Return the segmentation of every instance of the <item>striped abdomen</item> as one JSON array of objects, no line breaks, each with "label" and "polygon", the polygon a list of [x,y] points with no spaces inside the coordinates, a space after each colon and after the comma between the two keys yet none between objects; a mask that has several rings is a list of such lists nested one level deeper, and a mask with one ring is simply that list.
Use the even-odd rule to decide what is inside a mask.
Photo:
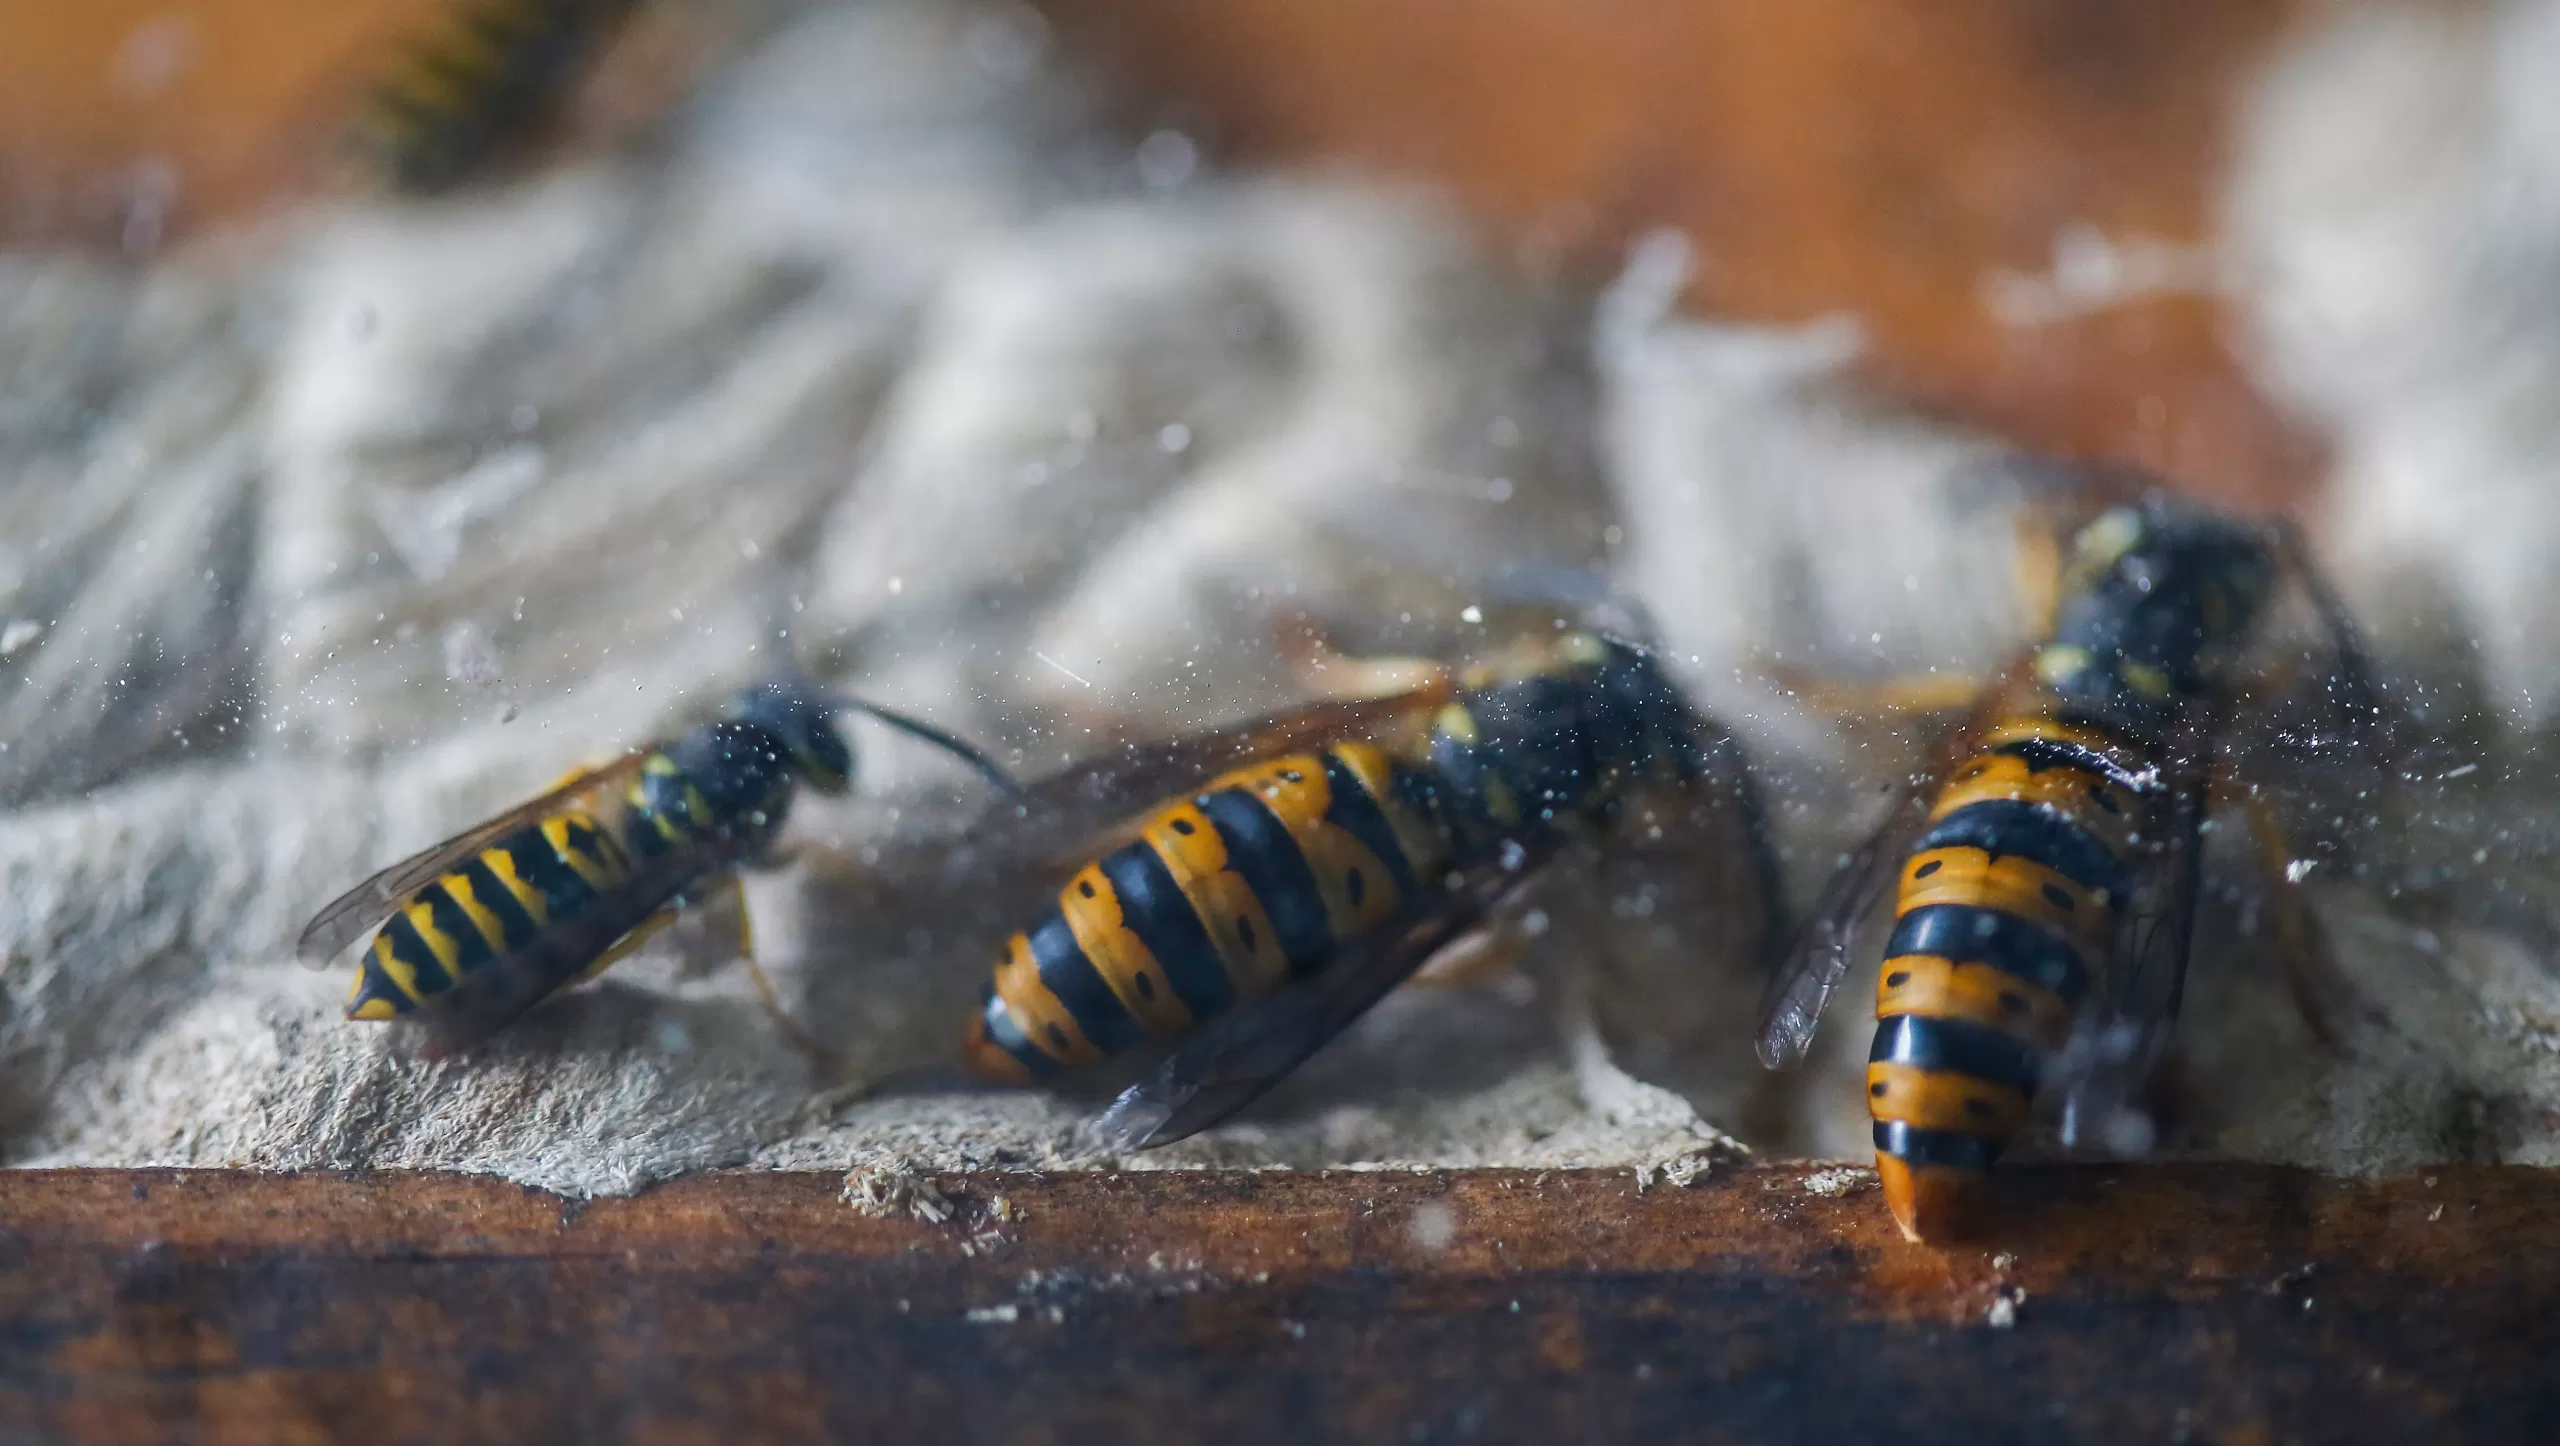
[{"label": "striped abdomen", "polygon": [[628,875],[631,861],[622,847],[587,814],[561,813],[502,838],[459,867],[418,890],[381,926],[366,954],[346,1014],[351,1019],[380,1020],[401,1016],[457,987],[499,957],[525,947],[549,928],[582,910]]},{"label": "striped abdomen", "polygon": [[1398,793],[1398,766],[1373,745],[1341,742],[1316,753],[1288,755],[1224,774],[1195,796],[1164,807],[1143,820],[1138,839],[1076,873],[1036,923],[1011,937],[966,1042],[967,1064],[989,1078],[1022,1082],[1182,1032],[1329,962],[1343,944],[1392,924],[1445,865],[1447,846],[1434,824]]},{"label": "striped abdomen", "polygon": [[1878,1028],[1870,1057],[1868,1088],[1876,1151],[1889,1206],[1912,1239],[1945,1234],[1971,1177],[1988,1167],[2022,1127],[2037,1089],[2044,1056],[2061,1043],[2096,971],[2104,967],[2127,891],[2141,824],[2141,802],[2122,780],[2140,773],[2144,761],[2122,741],[2090,726],[2030,716],[1992,728],[1982,750],[1952,776],[1902,867],[1893,930],[1879,977]]},{"label": "striped abdomen", "polygon": [[451,187],[545,116],[611,37],[636,0],[459,0],[437,30],[420,42],[373,96],[365,128],[376,163],[388,184],[407,192],[432,192]]}]

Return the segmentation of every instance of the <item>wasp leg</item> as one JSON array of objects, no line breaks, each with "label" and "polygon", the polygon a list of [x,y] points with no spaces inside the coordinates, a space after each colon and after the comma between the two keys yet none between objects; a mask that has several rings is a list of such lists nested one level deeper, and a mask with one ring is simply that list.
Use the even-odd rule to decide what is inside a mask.
[{"label": "wasp leg", "polygon": [[670,904],[649,916],[603,952],[578,975],[572,984],[583,984],[594,980],[614,964],[627,957],[656,934],[674,922],[679,914],[679,905]]},{"label": "wasp leg", "polygon": [[1431,987],[1465,987],[1482,983],[1513,967],[1527,946],[1529,936],[1515,928],[1488,928],[1458,937],[1431,957],[1409,979],[1407,984]]},{"label": "wasp leg", "polygon": [[2332,969],[2324,935],[2297,872],[2287,835],[2271,804],[2261,796],[2236,799],[2244,811],[2257,852],[2262,891],[2275,947],[2298,1012],[2320,1045],[2334,1054],[2340,1047],[2327,1001],[2341,986]]},{"label": "wasp leg", "polygon": [[727,902],[738,918],[738,958],[778,1034],[822,1073],[832,1059],[825,1047],[790,1017],[781,1004],[778,991],[756,958],[752,919],[744,893],[742,876],[734,872],[725,875],[714,887],[727,895]]}]

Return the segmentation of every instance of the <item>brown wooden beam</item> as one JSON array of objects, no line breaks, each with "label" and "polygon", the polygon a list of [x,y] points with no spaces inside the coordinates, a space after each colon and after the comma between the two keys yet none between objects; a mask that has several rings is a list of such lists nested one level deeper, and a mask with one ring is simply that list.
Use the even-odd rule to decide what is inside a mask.
[{"label": "brown wooden beam", "polygon": [[2248,1166],[2006,1171],[2006,1213],[1982,1248],[1940,1253],[1903,1244],[1862,1177],[1795,1166],[1727,1170],[1691,1186],[1639,1189],[1627,1172],[1223,1173],[944,1176],[949,1219],[874,1218],[843,1202],[833,1175],[716,1174],[585,1207],[485,1178],[428,1174],[298,1176],[140,1171],[0,1173],[0,1438],[16,1441],[720,1441],[859,1439],[1164,1441],[1730,1439],[1945,1440],[2553,1440],[2560,1434],[2560,1172],[2466,1169],[2372,1184]]}]

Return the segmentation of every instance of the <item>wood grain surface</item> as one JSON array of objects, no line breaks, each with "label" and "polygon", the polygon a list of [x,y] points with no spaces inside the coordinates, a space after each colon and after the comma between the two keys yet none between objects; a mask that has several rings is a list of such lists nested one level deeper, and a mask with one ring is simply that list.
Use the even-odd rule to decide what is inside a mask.
[{"label": "wood grain surface", "polygon": [[1250,1173],[943,1177],[949,1219],[875,1218],[842,1202],[835,1176],[716,1174],[585,1207],[488,1179],[449,1175],[273,1176],[124,1171],[0,1173],[0,1436],[12,1441],[713,1441],[914,1439],[1011,1441],[1593,1440],[2551,1440],[2560,1428],[2560,1173],[2486,1168],[2364,1184],[2269,1168],[2023,1169],[2006,1172],[2006,1214],[1981,1248],[1938,1253],[1901,1243],[1864,1175],[1793,1166],[1725,1169],[1684,1189],[1615,1172]]}]

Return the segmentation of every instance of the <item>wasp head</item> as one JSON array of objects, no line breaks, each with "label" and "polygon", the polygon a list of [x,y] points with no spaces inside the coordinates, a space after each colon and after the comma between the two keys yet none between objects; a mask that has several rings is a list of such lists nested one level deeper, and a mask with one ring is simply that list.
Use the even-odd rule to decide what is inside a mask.
[{"label": "wasp head", "polygon": [[2274,593],[2279,571],[2268,528],[2155,493],[2138,504],[2111,508],[2079,531],[2065,582],[2056,636],[2038,661],[2048,681],[2071,692],[2093,683],[2152,702],[2210,685],[2229,665]]},{"label": "wasp head", "polygon": [[793,769],[821,793],[837,794],[849,790],[853,766],[852,750],[834,720],[843,702],[816,689],[786,680],[758,685],[739,695],[734,714],[740,721],[758,725],[776,737]]}]

